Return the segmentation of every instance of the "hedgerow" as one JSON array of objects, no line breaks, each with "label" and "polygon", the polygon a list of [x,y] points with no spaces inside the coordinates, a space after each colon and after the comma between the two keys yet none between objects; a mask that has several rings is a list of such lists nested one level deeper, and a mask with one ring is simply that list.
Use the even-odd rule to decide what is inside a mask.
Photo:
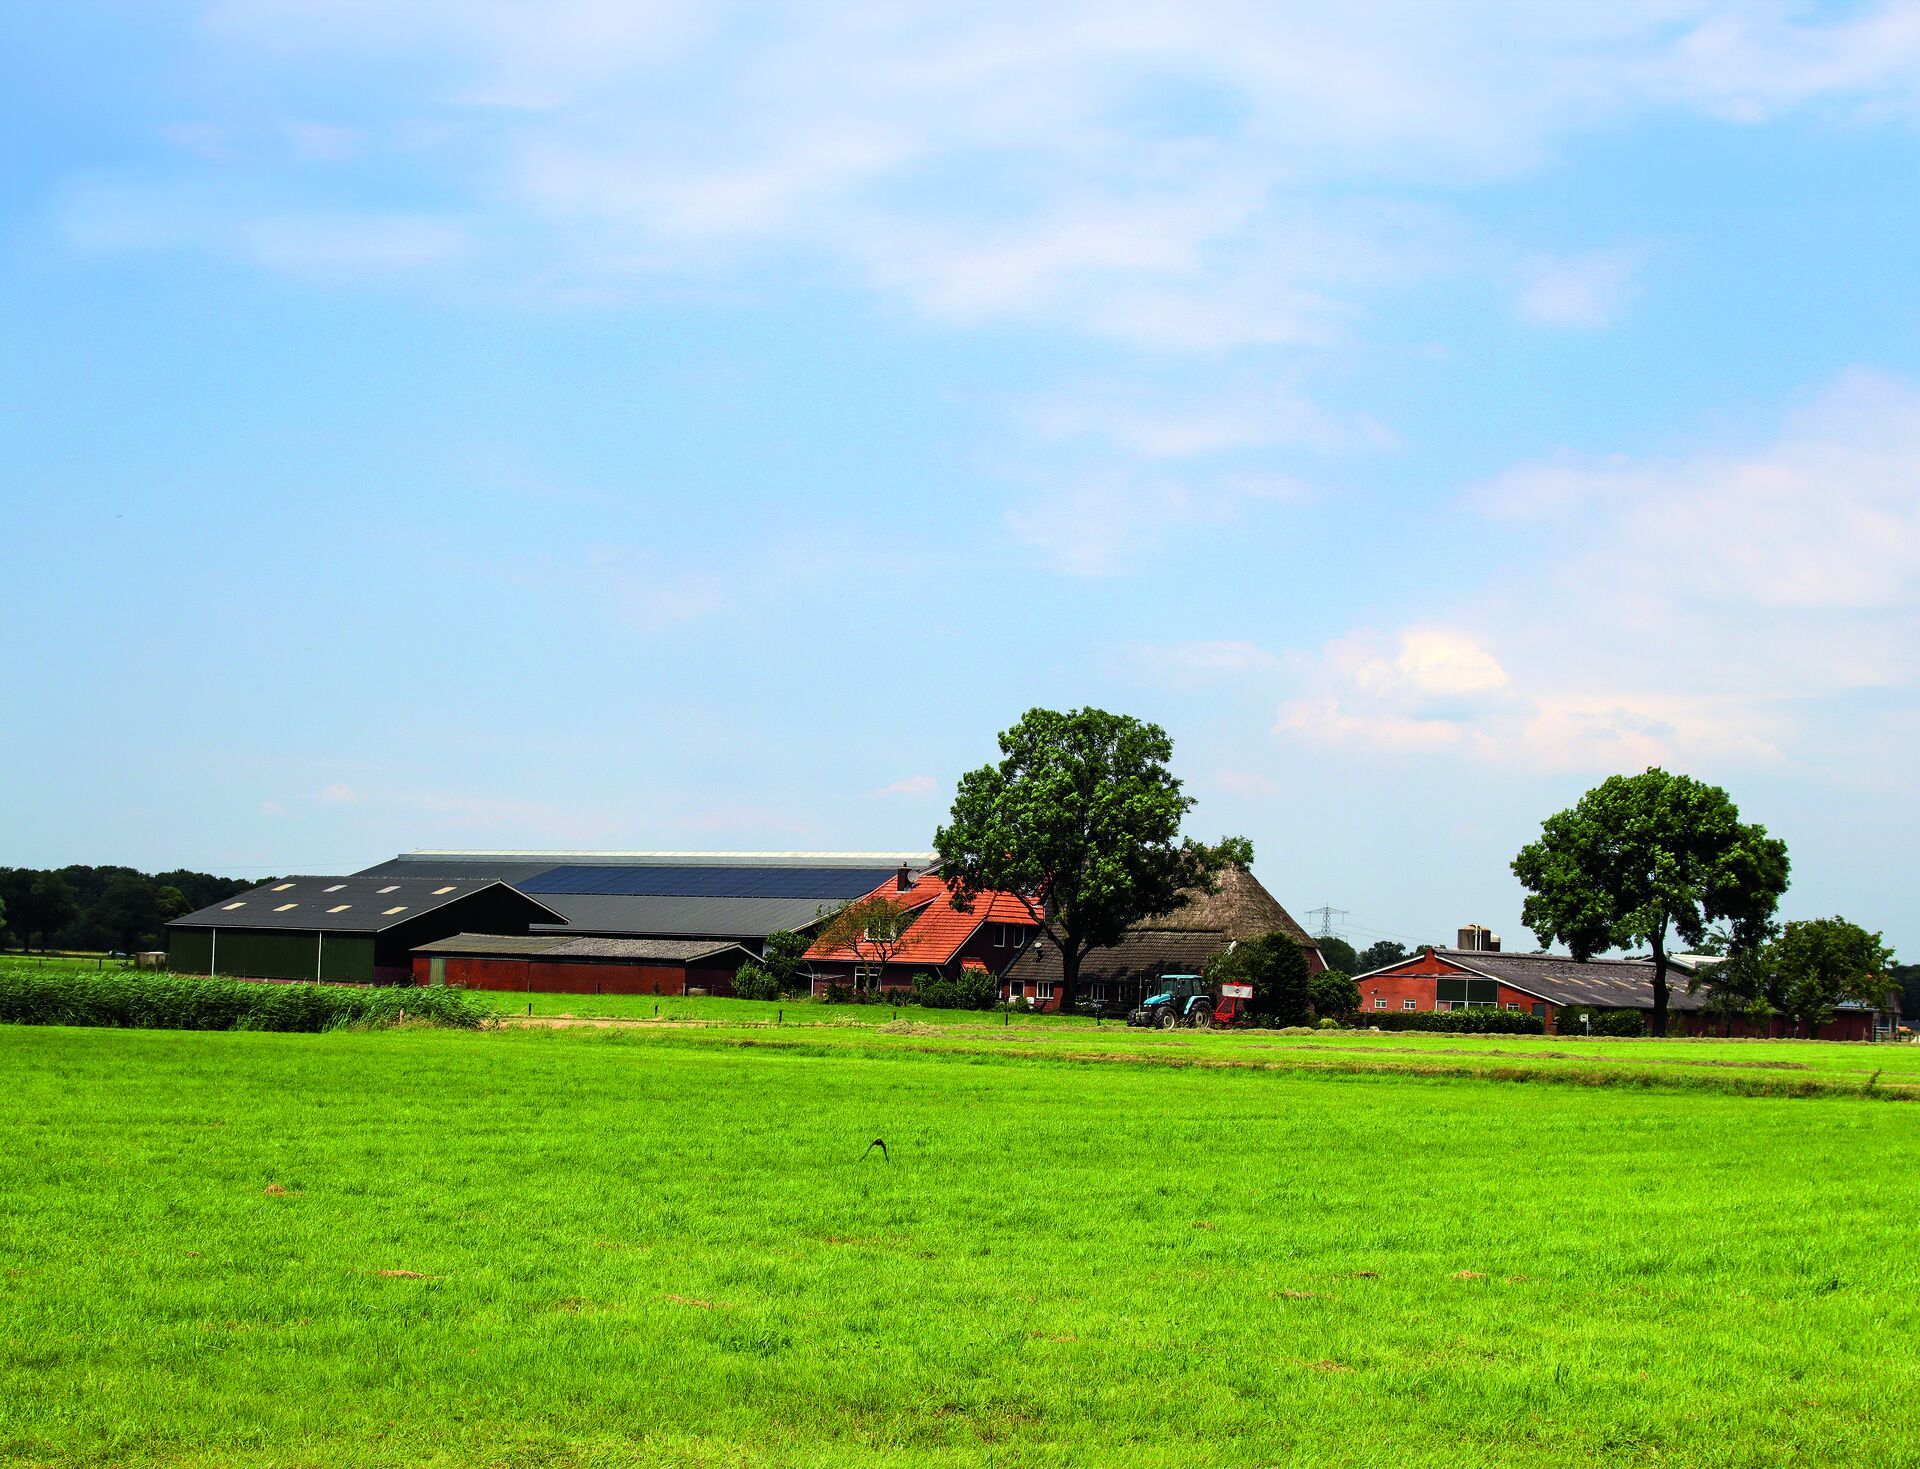
[{"label": "hedgerow", "polygon": [[1397,1031],[1420,1031],[1471,1034],[1544,1034],[1546,1025],[1542,1019],[1527,1013],[1489,1009],[1474,1008],[1447,1011],[1364,1012],[1354,1018],[1357,1027]]},{"label": "hedgerow", "polygon": [[0,965],[0,1023],[196,1030],[244,1030],[316,1032],[352,1025],[380,1026],[407,1020],[475,1029],[491,1011],[465,991],[446,987],[354,987],[300,983],[280,984],[135,971],[77,972],[23,965]]}]

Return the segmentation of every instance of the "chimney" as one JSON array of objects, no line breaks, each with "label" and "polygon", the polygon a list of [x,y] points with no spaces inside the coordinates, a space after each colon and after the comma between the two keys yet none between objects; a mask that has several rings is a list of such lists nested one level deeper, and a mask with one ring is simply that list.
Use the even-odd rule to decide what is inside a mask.
[{"label": "chimney", "polygon": [[901,893],[909,892],[914,884],[911,868],[903,863],[899,868],[896,877],[896,890]]}]

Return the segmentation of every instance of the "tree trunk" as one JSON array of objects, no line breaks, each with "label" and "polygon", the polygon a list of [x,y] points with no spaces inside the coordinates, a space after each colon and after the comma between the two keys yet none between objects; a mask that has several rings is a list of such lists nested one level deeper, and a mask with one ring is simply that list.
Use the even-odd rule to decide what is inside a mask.
[{"label": "tree trunk", "polygon": [[1081,955],[1077,947],[1071,944],[1062,944],[1060,948],[1062,972],[1062,977],[1058,996],[1059,1008],[1062,1013],[1070,1013],[1077,995]]},{"label": "tree trunk", "polygon": [[1661,930],[1654,935],[1652,949],[1654,966],[1653,985],[1654,1008],[1652,1022],[1653,1033],[1657,1036],[1664,1037],[1667,1031],[1669,992],[1667,977],[1667,958],[1664,947],[1665,925],[1661,924]]}]

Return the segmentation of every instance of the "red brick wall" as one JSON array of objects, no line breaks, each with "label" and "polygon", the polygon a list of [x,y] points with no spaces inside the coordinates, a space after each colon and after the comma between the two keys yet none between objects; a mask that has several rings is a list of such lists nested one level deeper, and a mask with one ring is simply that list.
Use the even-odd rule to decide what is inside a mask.
[{"label": "red brick wall", "polygon": [[[684,994],[690,972],[681,965],[651,965],[552,960],[447,956],[444,967],[446,983],[473,989],[569,994]],[[732,975],[730,970],[694,971],[696,988],[704,982],[710,993],[732,994]],[[415,983],[424,985],[430,981],[431,969],[429,956],[414,956],[413,973]]]}]

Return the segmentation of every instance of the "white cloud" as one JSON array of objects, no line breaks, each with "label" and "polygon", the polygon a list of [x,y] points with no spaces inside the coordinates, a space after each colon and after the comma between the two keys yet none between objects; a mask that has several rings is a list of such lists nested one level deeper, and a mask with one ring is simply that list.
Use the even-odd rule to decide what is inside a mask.
[{"label": "white cloud", "polygon": [[1294,387],[1277,383],[1211,384],[1204,389],[1156,390],[1143,384],[1107,381],[1052,392],[1028,404],[1022,416],[1033,432],[1048,440],[1094,439],[1152,459],[1176,459],[1283,446],[1299,447],[1327,453],[1389,446],[1394,440],[1384,428],[1363,416],[1339,418],[1312,403]]},{"label": "white cloud", "polygon": [[1848,698],[1920,690],[1920,387],[1855,369],[1787,415],[1778,430],[1751,443],[1643,459],[1627,456],[1518,466],[1466,497],[1508,534],[1531,538],[1523,555],[1501,546],[1486,576],[1462,587],[1453,612],[1479,629],[1410,628],[1390,636],[1358,632],[1304,661],[1276,727],[1291,736],[1378,749],[1456,750],[1554,768],[1631,769],[1647,763],[1844,764]]},{"label": "white cloud", "polygon": [[262,218],[245,222],[236,230],[238,251],[258,263],[293,274],[329,274],[413,269],[439,265],[463,253],[468,243],[465,231],[450,222],[423,215],[341,214]]},{"label": "white cloud", "polygon": [[1540,325],[1589,329],[1609,327],[1620,315],[1631,296],[1641,253],[1630,250],[1609,250],[1569,256],[1534,255],[1522,261],[1516,305],[1522,317]]},{"label": "white cloud", "polygon": [[933,775],[919,774],[897,780],[879,788],[872,794],[882,798],[899,796],[918,797],[931,794],[939,787]]},{"label": "white cloud", "polygon": [[1307,692],[1281,706],[1275,733],[1333,747],[1380,753],[1451,753],[1538,769],[1635,770],[1654,764],[1686,766],[1703,761],[1778,762],[1784,755],[1768,734],[1779,724],[1740,698],[1644,688],[1589,687],[1545,671],[1521,686],[1480,639],[1456,629],[1416,626],[1389,637],[1364,632],[1336,641],[1303,668]]},{"label": "white cloud", "polygon": [[319,792],[318,799],[322,802],[330,804],[357,804],[367,799],[363,793],[344,783],[336,783],[326,787]]},{"label": "white cloud", "polygon": [[[509,0],[221,0],[209,13],[206,33],[250,62],[323,67],[334,83],[357,63],[417,87],[398,110],[408,128],[447,123],[447,183],[468,193],[464,212],[512,214],[488,233],[529,242],[532,276],[622,278],[729,271],[747,257],[824,265],[944,322],[1032,321],[1171,352],[1325,342],[1345,334],[1379,288],[1474,265],[1458,217],[1433,195],[1537,168],[1566,136],[1672,106],[1745,120],[1820,101],[1865,112],[1911,113],[1920,71],[1912,8],[1887,2],[1835,17],[1719,0],[1621,0],[1616,5],[1541,5],[1515,0],[1451,7],[1410,0],[1360,6],[1250,7],[1238,0],[1196,0],[1179,8],[1125,0],[1007,8],[932,3],[875,9],[794,1],[743,13],[699,0],[562,0],[532,8]],[[1605,253],[1536,262],[1521,305],[1534,319],[1591,326],[1616,314],[1631,266]]]},{"label": "white cloud", "polygon": [[273,818],[283,817],[288,814],[286,808],[278,802],[271,800],[265,800],[260,804],[259,813],[262,817]]}]

